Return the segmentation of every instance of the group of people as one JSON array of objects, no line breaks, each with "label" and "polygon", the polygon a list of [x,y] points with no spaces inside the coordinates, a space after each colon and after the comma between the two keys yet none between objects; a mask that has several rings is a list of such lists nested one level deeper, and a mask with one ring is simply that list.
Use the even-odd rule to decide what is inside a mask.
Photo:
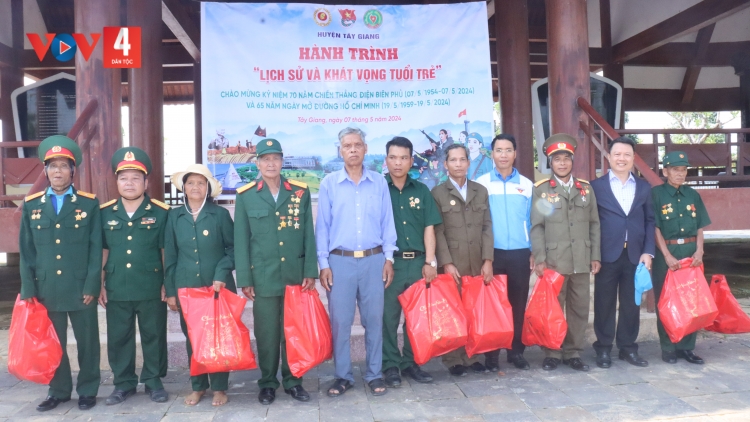
[{"label": "group of people", "polygon": [[[560,350],[546,349],[542,369],[553,370],[561,363],[585,372],[589,367],[581,358],[589,312],[591,274],[595,275],[596,365],[610,368],[612,346],[617,345],[620,359],[637,366],[649,365],[638,353],[639,306],[635,304],[634,272],[640,262],[652,271],[657,300],[668,268],[679,269],[679,259],[692,256],[694,266],[701,265],[703,250],[702,228],[711,223],[699,195],[684,183],[689,163],[684,152],[669,152],[662,161],[667,184],[653,188],[633,175],[634,141],[624,137],[611,141],[608,173],[591,183],[571,176],[577,141],[567,134],[555,134],[543,143],[553,176],[534,184],[515,169],[516,142],[512,135],[500,134],[491,141],[492,169],[470,181],[471,152],[459,142],[445,147],[443,164],[449,179],[431,189],[408,175],[413,163],[413,143],[396,136],[385,145],[388,173],[385,177],[362,166],[368,150],[365,132],[348,126],[338,136],[345,167],[326,176],[320,184],[315,228],[308,185],[282,176],[283,148],[276,139],[263,139],[257,146],[259,179],[237,190],[234,216],[212,201],[223,189],[205,166],[196,163],[170,177],[184,196],[184,206],[173,208],[146,195],[152,164],[146,152],[130,146],[117,151],[110,161],[120,197],[100,205],[94,195],[76,189],[71,183],[82,154],[75,142],[63,136],[47,137],[38,148],[49,187],[25,199],[20,236],[22,299],[37,298],[47,309],[63,348],[63,359],[38,410],[47,411],[70,399],[73,385],[65,344],[68,317],[78,344],[79,371],[76,388],[80,410],[93,408],[100,383],[97,303],[106,308],[108,356],[115,385],[105,404],[118,404],[134,394],[140,381],[153,402],[166,402],[169,396],[161,381],[167,371],[166,310],[180,311],[178,288],[210,286],[242,293],[252,301],[260,372],[258,401],[270,405],[280,384],[295,400],[308,401],[311,397],[289,368],[283,329],[284,293],[287,284],[313,290],[316,277],[327,292],[336,372],[326,394],[336,398],[353,387],[350,336],[357,306],[365,332],[366,364],[365,383],[376,397],[401,384],[403,375],[419,383],[431,383],[434,378],[416,365],[408,335],[398,347],[398,331],[402,310],[397,297],[421,278],[429,283],[440,273],[452,275],[460,292],[462,276],[482,276],[488,284],[494,274],[506,274],[515,332],[506,360],[518,369],[529,369],[521,336],[532,271],[540,276],[549,267],[565,277],[558,300],[566,313],[568,331]],[[469,358],[463,347],[441,357],[452,376],[499,371],[500,350]],[[191,376],[192,391],[183,402],[195,406],[211,388],[215,407],[227,403],[228,372]],[[674,364],[679,357],[693,363],[704,363],[694,352],[695,333],[674,345],[659,322],[662,360]],[[136,319],[143,349],[143,370],[136,376]],[[192,351],[182,311],[179,316],[189,358]],[[276,379],[280,364],[282,380]]]}]

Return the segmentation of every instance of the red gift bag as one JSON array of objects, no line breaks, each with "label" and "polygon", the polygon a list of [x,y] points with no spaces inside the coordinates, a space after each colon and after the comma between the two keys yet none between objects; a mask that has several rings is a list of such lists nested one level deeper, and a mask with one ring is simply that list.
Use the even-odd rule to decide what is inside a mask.
[{"label": "red gift bag", "polygon": [[257,368],[256,360],[251,347],[249,330],[240,319],[246,303],[245,299],[230,291],[223,288],[216,294],[212,286],[197,288],[182,288],[178,290],[179,301],[188,330],[188,335],[193,352],[190,364],[190,375],[194,376],[209,373],[236,371],[253,369]]},{"label": "red gift bag", "polygon": [[404,312],[407,328],[407,332],[414,354],[416,365],[423,365],[432,358],[448,353],[466,345],[468,339],[467,322],[463,310],[463,305],[455,281],[451,275],[442,274],[437,276],[428,286],[424,279],[419,280],[402,293],[398,298]]},{"label": "red gift bag", "polygon": [[286,350],[288,362],[291,372],[296,377],[302,377],[306,372],[323,362],[332,358],[333,344],[329,317],[322,303],[316,290],[303,291],[300,285],[288,285],[285,290],[284,305],[284,331],[286,342]]},{"label": "red gift bag", "polygon": [[8,369],[10,373],[20,379],[42,384],[49,384],[61,362],[62,356],[62,350],[60,342],[53,325],[48,316],[46,307],[33,298],[31,303],[21,300],[19,293],[13,309],[11,324],[9,332]]},{"label": "red gift bag", "polygon": [[711,281],[710,290],[719,312],[712,324],[708,325],[705,329],[711,331],[728,334],[737,334],[750,332],[750,317],[743,310],[730,290],[724,275],[714,275]]},{"label": "red gift bag", "polygon": [[718,314],[717,307],[703,273],[703,265],[696,267],[690,267],[692,261],[691,257],[680,260],[680,269],[676,271],[668,270],[661,293],[658,305],[659,317],[670,339],[675,344],[687,335],[695,332],[713,322]]},{"label": "red gift bag", "polygon": [[559,350],[565,338],[567,330],[567,323],[562,309],[557,298],[563,286],[564,277],[553,270],[546,269],[542,277],[538,279],[533,289],[525,314],[522,335],[522,343],[527,346],[538,345],[551,349]]},{"label": "red gift bag", "polygon": [[512,343],[514,331],[512,309],[507,296],[507,275],[494,275],[490,284],[485,285],[482,276],[471,277],[467,276],[462,277],[462,299],[466,317],[468,322],[468,340],[466,346],[467,355],[471,357],[478,354],[503,348],[508,349],[512,347]]}]

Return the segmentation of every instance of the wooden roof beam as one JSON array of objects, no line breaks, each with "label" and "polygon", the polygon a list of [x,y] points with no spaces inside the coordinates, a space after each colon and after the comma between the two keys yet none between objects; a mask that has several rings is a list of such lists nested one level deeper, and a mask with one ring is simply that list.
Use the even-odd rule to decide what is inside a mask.
[{"label": "wooden roof beam", "polygon": [[684,35],[688,34],[715,23],[724,18],[740,11],[750,6],[750,0],[704,0],[695,5],[613,46],[613,62],[621,64],[642,54],[659,47]]},{"label": "wooden roof beam", "polygon": [[188,52],[195,62],[200,62],[200,33],[198,29],[185,11],[179,0],[162,0],[162,20],[169,28]]},{"label": "wooden roof beam", "polygon": [[682,95],[682,104],[688,104],[691,102],[693,95],[702,66],[694,64],[701,58],[704,57],[708,49],[709,45],[715,27],[715,23],[699,30],[697,36],[695,43],[695,54],[693,58],[693,63],[687,67],[683,80],[681,89]]},{"label": "wooden roof beam", "polygon": [[750,41],[742,41],[738,42],[718,42],[711,43],[708,49],[703,57],[695,57],[695,44],[686,42],[669,43],[626,62],[625,65],[642,66],[673,67],[687,67],[693,64],[705,67],[720,67],[729,66],[731,57],[734,54],[741,51],[750,51]]}]

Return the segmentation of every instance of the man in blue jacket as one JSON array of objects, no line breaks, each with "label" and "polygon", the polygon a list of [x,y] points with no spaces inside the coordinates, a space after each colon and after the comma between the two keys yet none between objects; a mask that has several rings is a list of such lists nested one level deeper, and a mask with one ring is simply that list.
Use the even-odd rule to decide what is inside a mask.
[{"label": "man in blue jacket", "polygon": [[[507,274],[508,298],[513,311],[514,334],[512,349],[508,350],[507,361],[520,369],[529,370],[529,365],[523,356],[525,347],[521,340],[522,328],[529,290],[530,273],[534,265],[529,235],[531,225],[530,218],[531,197],[534,183],[520,174],[513,166],[516,155],[516,141],[512,135],[500,134],[494,138],[491,145],[494,168],[476,180],[488,190],[493,230],[494,246],[493,274]],[[499,370],[499,349],[485,354],[486,359],[485,364],[489,371],[494,372]]]},{"label": "man in blue jacket", "polygon": [[[619,351],[619,358],[635,366],[648,367],[648,362],[639,356],[636,340],[639,332],[640,310],[634,299],[635,291],[634,277],[637,265],[642,262],[650,271],[654,248],[655,222],[649,183],[633,175],[635,141],[629,138],[622,137],[612,140],[608,159],[611,167],[609,172],[591,183],[597,199],[601,230],[607,236],[601,236],[601,270],[595,277],[594,310],[594,328],[597,339],[593,346],[597,354],[597,366],[608,369],[611,365],[610,354],[615,340]],[[616,315],[619,292],[619,313],[616,326]]]}]

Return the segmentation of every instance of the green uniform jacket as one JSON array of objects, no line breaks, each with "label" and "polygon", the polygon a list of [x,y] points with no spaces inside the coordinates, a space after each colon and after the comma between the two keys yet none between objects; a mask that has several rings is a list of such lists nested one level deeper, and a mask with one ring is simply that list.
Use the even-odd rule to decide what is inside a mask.
[{"label": "green uniform jacket", "polygon": [[103,230],[103,248],[110,250],[105,266],[107,299],[115,301],[135,301],[161,299],[161,288],[164,283],[164,274],[161,251],[164,247],[164,235],[167,224],[169,205],[151,199],[144,194],[144,200],[131,218],[126,212],[121,199],[113,200],[101,206],[101,218]]},{"label": "green uniform jacket", "polygon": [[[656,218],[656,227],[660,229],[661,233],[665,240],[672,240],[697,236],[698,230],[708,226],[711,222],[701,197],[693,188],[684,185],[677,189],[667,183],[652,188],[652,201]],[[681,244],[667,245],[669,251],[677,260],[692,256],[695,253],[697,242]]]},{"label": "green uniform jacket", "polygon": [[236,197],[235,222],[237,287],[254,287],[255,294],[262,297],[284,296],[285,285],[298,285],[302,283],[303,278],[318,278],[317,257],[311,203],[311,196],[306,184],[292,180],[287,180],[282,177],[277,200],[275,202],[269,188],[260,183],[251,183],[239,190]]},{"label": "green uniform jacket", "polygon": [[229,212],[224,208],[207,201],[195,222],[184,206],[170,210],[165,232],[164,251],[165,277],[164,283],[167,297],[177,296],[177,289],[184,287],[196,287],[211,286],[214,281],[224,281],[230,290],[236,289],[232,271],[234,267],[234,236],[233,223]]},{"label": "green uniform jacket", "polygon": [[468,181],[466,202],[451,181],[448,180],[432,189],[432,195],[442,215],[443,223],[435,225],[436,245],[436,257],[439,267],[452,263],[457,269],[461,276],[476,276],[481,274],[481,268],[484,260],[494,260],[494,242],[491,217],[489,208],[488,193],[485,187],[473,181]]},{"label": "green uniform jacket", "polygon": [[73,188],[73,196],[66,196],[59,214],[55,214],[51,199],[43,193],[29,196],[23,206],[19,243],[20,251],[21,299],[36,297],[52,312],[65,312],[81,310],[96,306],[96,299],[88,305],[83,305],[83,295],[98,297],[101,285],[102,247],[102,230],[98,200],[91,194],[79,191]]},{"label": "green uniform jacket", "polygon": [[424,184],[408,176],[402,190],[398,189],[393,183],[390,175],[385,175],[389,187],[397,236],[397,246],[399,252],[418,251],[425,253],[424,236],[425,227],[434,226],[442,223],[442,217],[428,187]]},{"label": "green uniform jacket", "polygon": [[561,274],[587,273],[591,272],[591,261],[600,261],[600,224],[594,191],[586,181],[577,179],[586,195],[581,195],[580,189],[573,185],[568,194],[558,182],[553,189],[549,179],[536,183],[533,193],[531,211],[531,236],[532,251],[536,263],[545,262],[547,266]]}]

